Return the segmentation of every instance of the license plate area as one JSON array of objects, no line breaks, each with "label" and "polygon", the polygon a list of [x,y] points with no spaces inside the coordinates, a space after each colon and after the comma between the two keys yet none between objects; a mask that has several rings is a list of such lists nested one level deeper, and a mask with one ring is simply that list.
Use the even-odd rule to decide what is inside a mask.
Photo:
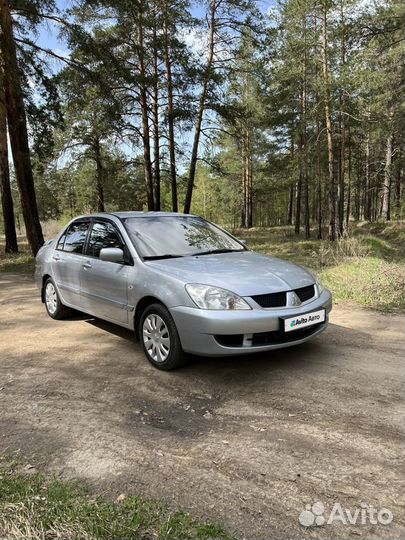
[{"label": "license plate area", "polygon": [[326,319],[326,312],[324,308],[320,309],[309,312],[288,317],[280,317],[280,328],[282,332],[286,333],[293,332],[297,330],[306,328],[323,323]]}]

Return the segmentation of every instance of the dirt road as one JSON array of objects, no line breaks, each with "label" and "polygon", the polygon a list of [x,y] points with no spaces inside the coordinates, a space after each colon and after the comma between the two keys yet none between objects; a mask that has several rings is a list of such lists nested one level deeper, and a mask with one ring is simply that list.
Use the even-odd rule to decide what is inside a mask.
[{"label": "dirt road", "polygon": [[[0,451],[18,450],[36,467],[68,477],[84,478],[98,490],[113,496],[127,492],[162,498],[175,508],[182,507],[197,516],[223,522],[241,538],[346,538],[353,535],[365,538],[400,538],[404,536],[404,427],[403,384],[404,333],[403,318],[347,307],[334,307],[330,329],[308,344],[280,351],[235,359],[193,359],[187,367],[172,373],[159,372],[148,364],[130,332],[81,315],[66,321],[53,321],[46,315],[30,277],[0,274]],[[327,519],[335,502],[354,512],[363,503],[392,511],[393,522],[388,525],[366,523],[351,525],[338,522],[310,527],[301,526],[298,517],[308,503],[323,502]]]}]

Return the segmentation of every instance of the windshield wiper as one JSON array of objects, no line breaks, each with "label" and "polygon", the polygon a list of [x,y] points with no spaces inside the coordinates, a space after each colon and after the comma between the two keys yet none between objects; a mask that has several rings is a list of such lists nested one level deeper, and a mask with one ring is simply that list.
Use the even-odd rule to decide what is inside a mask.
[{"label": "windshield wiper", "polygon": [[197,256],[213,254],[227,253],[234,252],[239,252],[246,251],[243,249],[236,249],[224,248],[220,248],[222,249],[217,249],[206,251],[194,253],[193,256]]},{"label": "windshield wiper", "polygon": [[183,255],[167,254],[162,254],[164,255],[160,255],[144,256],[143,259],[146,260],[157,260],[161,259],[178,258],[183,257]]}]

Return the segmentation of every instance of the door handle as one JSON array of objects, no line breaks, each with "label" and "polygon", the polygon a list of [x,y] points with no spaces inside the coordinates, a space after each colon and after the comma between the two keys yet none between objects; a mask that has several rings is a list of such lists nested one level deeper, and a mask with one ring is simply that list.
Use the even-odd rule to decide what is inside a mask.
[{"label": "door handle", "polygon": [[58,261],[60,260],[60,256],[58,254],[54,254],[52,257],[53,260]]},{"label": "door handle", "polygon": [[90,262],[86,262],[82,264],[83,268],[88,269],[92,268],[92,266]]}]

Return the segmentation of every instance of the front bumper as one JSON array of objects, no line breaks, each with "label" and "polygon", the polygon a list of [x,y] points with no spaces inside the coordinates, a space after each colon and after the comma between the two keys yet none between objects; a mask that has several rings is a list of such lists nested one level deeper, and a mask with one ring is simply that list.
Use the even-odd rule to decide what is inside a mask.
[{"label": "front bumper", "polygon": [[[175,322],[184,351],[201,356],[221,356],[241,354],[277,349],[302,343],[322,332],[328,326],[328,315],[332,308],[332,296],[328,290],[324,290],[320,296],[314,300],[297,307],[227,311],[204,310],[195,308],[180,306],[170,309],[172,315]],[[298,331],[292,336],[288,335],[288,341],[283,341],[279,339],[272,339],[278,332],[280,328],[280,317],[290,317],[317,310],[325,307],[326,313],[326,322],[305,332]],[[238,346],[230,345],[230,346],[219,343],[218,336],[250,336],[253,335],[266,335],[266,339],[261,340],[266,344],[256,344],[261,341],[245,339]]]}]

